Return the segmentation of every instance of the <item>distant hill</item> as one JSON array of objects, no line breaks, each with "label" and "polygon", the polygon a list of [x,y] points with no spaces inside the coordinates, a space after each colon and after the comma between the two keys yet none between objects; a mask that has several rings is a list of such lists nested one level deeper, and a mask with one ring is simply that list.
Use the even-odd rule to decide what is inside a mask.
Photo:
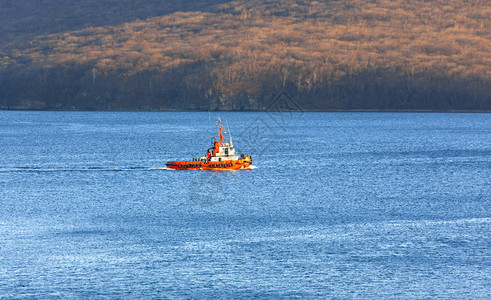
[{"label": "distant hill", "polygon": [[252,110],[281,109],[269,106],[278,95],[286,95],[296,108],[307,110],[336,110],[359,109],[396,110],[491,110],[491,6],[488,1],[473,0],[465,1],[447,0],[405,1],[401,0],[297,1],[136,1],[96,0],[78,1],[0,1],[0,109],[52,109],[141,110]]}]

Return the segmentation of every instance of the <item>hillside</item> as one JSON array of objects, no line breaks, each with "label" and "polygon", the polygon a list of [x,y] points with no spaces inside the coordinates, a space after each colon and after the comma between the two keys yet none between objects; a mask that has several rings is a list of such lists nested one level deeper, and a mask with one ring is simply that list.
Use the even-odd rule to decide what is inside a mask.
[{"label": "hillside", "polygon": [[[172,1],[150,0],[139,1],[129,0],[26,0],[19,1],[13,0],[1,0],[0,5],[0,47],[9,47],[9,44],[30,40],[42,35],[60,33],[92,27],[113,26],[141,19],[169,14],[178,11],[205,11],[211,9],[209,0],[176,0]],[[214,1],[212,3],[226,3],[226,0]]]},{"label": "hillside", "polygon": [[[139,1],[138,9],[129,1],[103,0],[93,10],[99,13],[94,15],[87,7],[79,7],[80,20],[67,16],[72,23],[62,19],[60,11],[70,11],[70,7],[62,8],[43,18],[56,20],[60,25],[44,25],[30,34],[20,34],[24,29],[28,33],[29,11],[17,17],[17,22],[0,21],[1,28],[14,24],[2,34],[5,42],[0,43],[0,107],[30,109],[129,109],[162,110],[177,109],[262,110],[283,91],[304,110],[372,109],[389,110],[403,109],[458,110],[491,110],[491,5],[486,1],[474,0],[464,1],[448,0],[404,1],[400,0],[346,1],[196,1],[186,2],[174,1],[172,5],[156,8],[161,1]],[[66,5],[78,5],[79,1],[68,1]],[[127,7],[116,5],[121,2],[127,2]],[[107,8],[117,6],[113,12]]]}]

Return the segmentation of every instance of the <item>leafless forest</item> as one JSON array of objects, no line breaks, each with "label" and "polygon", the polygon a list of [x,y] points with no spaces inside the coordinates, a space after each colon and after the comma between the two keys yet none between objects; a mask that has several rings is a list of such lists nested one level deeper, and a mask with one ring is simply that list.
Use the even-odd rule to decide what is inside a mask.
[{"label": "leafless forest", "polygon": [[0,109],[130,110],[261,110],[279,94],[285,91],[303,110],[341,110],[362,109],[385,110],[491,110],[491,2],[483,0],[374,0],[316,1],[291,0],[275,1],[126,1],[105,0],[69,1],[46,0],[40,1],[6,1],[0,3]]}]

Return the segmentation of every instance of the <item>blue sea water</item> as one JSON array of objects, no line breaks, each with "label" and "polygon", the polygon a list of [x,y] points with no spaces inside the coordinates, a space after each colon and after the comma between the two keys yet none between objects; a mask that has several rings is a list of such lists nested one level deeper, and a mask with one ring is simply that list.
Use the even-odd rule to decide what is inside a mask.
[{"label": "blue sea water", "polygon": [[[26,112],[0,111],[0,298],[406,298],[458,298],[489,299],[491,295],[491,114],[376,113],[298,113],[100,112]],[[218,116],[227,122],[239,153],[252,154],[256,169],[231,172],[166,170],[165,161],[192,158],[204,154],[216,132],[215,123]]]}]

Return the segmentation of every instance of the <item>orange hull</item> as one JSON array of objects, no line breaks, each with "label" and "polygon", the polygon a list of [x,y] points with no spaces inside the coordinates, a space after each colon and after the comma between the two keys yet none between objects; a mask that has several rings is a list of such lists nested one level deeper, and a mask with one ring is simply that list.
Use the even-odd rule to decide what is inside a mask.
[{"label": "orange hull", "polygon": [[241,159],[237,160],[212,161],[170,161],[166,163],[167,167],[172,169],[179,170],[235,170],[242,169],[250,167],[252,163],[250,159]]}]

